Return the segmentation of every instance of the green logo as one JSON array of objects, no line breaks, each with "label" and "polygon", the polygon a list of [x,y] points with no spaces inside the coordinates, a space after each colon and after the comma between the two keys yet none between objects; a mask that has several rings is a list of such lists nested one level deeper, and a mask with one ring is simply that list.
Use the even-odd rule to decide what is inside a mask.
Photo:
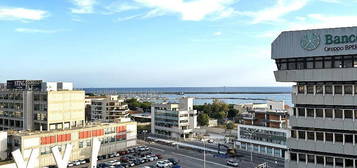
[{"label": "green logo", "polygon": [[311,51],[317,48],[320,44],[320,36],[316,33],[309,32],[305,34],[302,38],[300,42],[300,46],[304,49],[310,51]]}]

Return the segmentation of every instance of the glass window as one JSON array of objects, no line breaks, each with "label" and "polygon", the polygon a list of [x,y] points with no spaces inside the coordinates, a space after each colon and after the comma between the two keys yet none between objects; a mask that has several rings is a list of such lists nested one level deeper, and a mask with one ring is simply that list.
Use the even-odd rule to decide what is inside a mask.
[{"label": "glass window", "polygon": [[353,117],[353,111],[351,110],[344,110],[344,118],[347,119],[352,119]]},{"label": "glass window", "polygon": [[305,131],[298,131],[298,135],[299,139],[305,139]]},{"label": "glass window", "polygon": [[307,94],[314,94],[314,85],[307,85]]},{"label": "glass window", "polygon": [[299,161],[304,162],[306,162],[306,154],[299,154]]},{"label": "glass window", "polygon": [[323,85],[316,85],[316,94],[323,94]]},{"label": "glass window", "polygon": [[307,155],[308,157],[308,162],[311,163],[315,163],[315,156],[313,155]]},{"label": "glass window", "polygon": [[310,140],[315,140],[314,133],[315,132],[307,132],[307,139]]},{"label": "glass window", "polygon": [[322,164],[323,166],[324,162],[324,157],[322,156],[316,155],[316,160],[317,164]]},{"label": "glass window", "polygon": [[298,85],[298,93],[301,94],[305,94],[305,86],[303,85]]},{"label": "glass window", "polygon": [[353,143],[353,135],[349,134],[345,134],[345,143]]},{"label": "glass window", "polygon": [[[353,168],[353,160],[351,159],[345,159],[345,167],[348,168]],[[357,165],[356,164],[356,166],[357,166]]]},{"label": "glass window", "polygon": [[298,108],[298,115],[304,117],[305,117],[305,109],[303,108]]},{"label": "glass window", "polygon": [[324,68],[332,68],[332,64],[331,57],[324,57]]},{"label": "glass window", "polygon": [[333,165],[333,157],[325,157],[326,161],[326,165]]},{"label": "glass window", "polygon": [[335,142],[343,142],[343,134],[341,134],[335,133]]},{"label": "glass window", "polygon": [[314,109],[308,108],[307,111],[307,117],[314,117]]},{"label": "glass window", "polygon": [[323,141],[323,132],[316,132],[316,140],[321,141]]},{"label": "glass window", "polygon": [[342,85],[334,85],[334,90],[335,94],[342,94]]},{"label": "glass window", "polygon": [[290,153],[290,160],[295,161],[297,161],[297,154],[295,153]]},{"label": "glass window", "polygon": [[331,133],[325,133],[325,137],[326,141],[334,142],[333,141],[333,134]]},{"label": "glass window", "polygon": [[343,167],[343,158],[335,158],[335,165],[338,166]]},{"label": "glass window", "polygon": [[333,116],[333,110],[331,109],[325,109],[325,117],[328,118],[332,118]]},{"label": "glass window", "polygon": [[325,94],[332,94],[332,85],[325,85]]},{"label": "glass window", "polygon": [[316,117],[318,117],[323,118],[323,109],[316,109]]},{"label": "glass window", "polygon": [[323,68],[323,58],[321,57],[316,57],[315,60],[315,69],[319,69]]},{"label": "glass window", "polygon": [[344,85],[344,94],[346,94],[351,95],[352,93],[352,85]]},{"label": "glass window", "polygon": [[343,111],[340,109],[336,109],[334,110],[335,112],[335,118],[341,118],[342,120],[342,115]]}]

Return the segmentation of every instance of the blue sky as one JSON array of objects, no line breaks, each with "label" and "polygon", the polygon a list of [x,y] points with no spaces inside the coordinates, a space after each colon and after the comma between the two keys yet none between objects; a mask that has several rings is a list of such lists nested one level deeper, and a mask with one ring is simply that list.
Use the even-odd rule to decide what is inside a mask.
[{"label": "blue sky", "polygon": [[275,67],[274,63],[270,58],[270,44],[281,31],[303,29],[331,27],[352,26],[357,25],[357,0],[261,0],[257,1],[247,0],[52,0],[48,1],[40,0],[0,0],[0,48],[1,52],[0,81],[4,81],[8,79],[42,79],[48,81],[73,81],[76,87],[169,87],[192,86],[272,86],[291,85],[275,82],[273,74]]}]

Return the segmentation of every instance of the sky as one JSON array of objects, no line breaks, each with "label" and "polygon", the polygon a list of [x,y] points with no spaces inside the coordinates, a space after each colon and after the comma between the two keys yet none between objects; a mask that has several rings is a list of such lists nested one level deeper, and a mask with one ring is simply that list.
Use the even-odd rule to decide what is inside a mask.
[{"label": "sky", "polygon": [[320,28],[353,26],[357,24],[357,0],[196,0],[38,0],[0,0],[0,82],[4,82],[9,79],[41,79],[47,81],[64,81],[73,82],[76,87],[188,87],[249,86],[286,86],[292,83],[277,83],[272,72],[277,69],[270,57],[271,42],[278,36],[281,31]]}]

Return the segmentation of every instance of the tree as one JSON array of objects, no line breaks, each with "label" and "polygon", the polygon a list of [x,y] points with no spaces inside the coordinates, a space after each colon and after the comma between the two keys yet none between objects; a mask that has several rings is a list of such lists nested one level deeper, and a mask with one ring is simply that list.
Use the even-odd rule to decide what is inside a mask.
[{"label": "tree", "polygon": [[207,114],[203,113],[202,113],[198,115],[197,120],[198,124],[201,126],[208,126],[209,122],[209,116]]},{"label": "tree", "polygon": [[231,119],[237,116],[239,112],[239,110],[232,108],[231,107],[228,111],[227,117]]},{"label": "tree", "polygon": [[233,129],[234,128],[234,124],[231,122],[227,122],[226,125],[226,129]]}]

